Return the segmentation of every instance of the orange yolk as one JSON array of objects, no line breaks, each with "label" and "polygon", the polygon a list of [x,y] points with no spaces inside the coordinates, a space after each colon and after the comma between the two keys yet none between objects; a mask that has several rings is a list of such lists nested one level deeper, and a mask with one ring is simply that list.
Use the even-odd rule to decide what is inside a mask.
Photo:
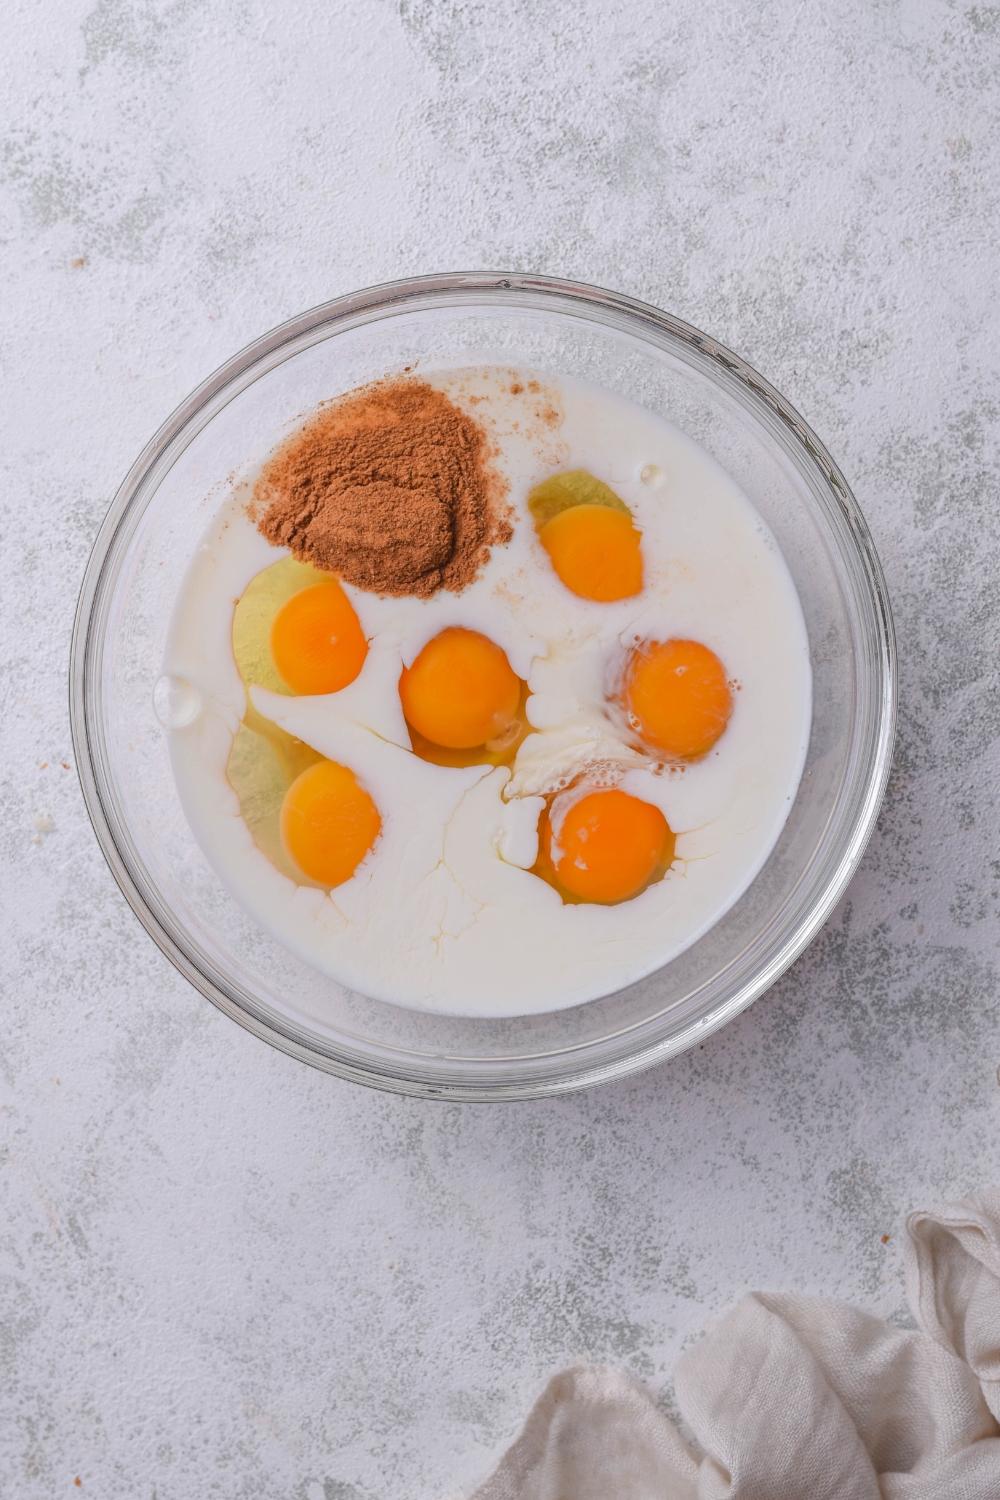
[{"label": "orange yolk", "polygon": [[673,860],[674,836],[659,808],[616,789],[592,791],[570,805],[554,836],[549,812],[544,813],[540,844],[542,860],[547,863],[561,886],[584,901],[608,904],[624,901],[638,894],[658,872],[666,869]]},{"label": "orange yolk", "polygon": [[449,627],[429,642],[400,677],[399,692],[404,714],[410,726],[432,743],[456,750],[480,746],[505,734],[514,720],[519,703],[521,685],[501,648],[481,634],[461,627]]},{"label": "orange yolk", "polygon": [[633,526],[631,517],[608,507],[594,504],[570,507],[556,515],[540,529],[539,539],[548,553],[555,571],[567,588],[577,596],[601,602],[609,602],[637,595],[642,588],[643,576],[640,543],[641,533]]},{"label": "orange yolk", "polygon": [[319,883],[334,887],[349,879],[374,844],[382,826],[379,812],[368,793],[362,788],[351,770],[332,761],[320,761],[303,771],[287,790],[280,813],[280,833],[287,853],[305,874]]},{"label": "orange yolk", "polygon": [[708,647],[688,639],[646,643],[632,651],[625,673],[625,700],[635,728],[647,742],[674,757],[693,760],[706,754],[723,734],[732,712],[733,697],[722,662]]},{"label": "orange yolk", "polygon": [[275,667],[283,681],[297,694],[313,695],[335,693],[357,679],[365,660],[368,648],[358,617],[339,582],[332,580],[302,590],[288,599],[276,615],[271,629],[270,648]]}]

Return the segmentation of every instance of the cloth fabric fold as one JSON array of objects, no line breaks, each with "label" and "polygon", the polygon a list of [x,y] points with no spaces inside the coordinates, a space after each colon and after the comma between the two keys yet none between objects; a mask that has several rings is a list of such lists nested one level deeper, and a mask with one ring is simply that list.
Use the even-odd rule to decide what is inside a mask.
[{"label": "cloth fabric fold", "polygon": [[973,1199],[907,1215],[905,1255],[908,1298],[922,1330],[901,1330],[844,1304],[792,1294],[751,1293],[677,1363],[675,1378],[678,1405],[698,1449],[688,1445],[646,1391],[623,1371],[583,1364],[555,1376],[534,1407],[521,1435],[470,1500],[814,1500],[1000,1500],[1000,1190]]},{"label": "cloth fabric fold", "polygon": [[978,1378],[992,1414],[1000,1419],[1000,1188],[974,1198],[928,1211],[914,1210],[906,1218],[906,1260],[907,1288],[912,1310],[928,1336],[969,1365]]}]

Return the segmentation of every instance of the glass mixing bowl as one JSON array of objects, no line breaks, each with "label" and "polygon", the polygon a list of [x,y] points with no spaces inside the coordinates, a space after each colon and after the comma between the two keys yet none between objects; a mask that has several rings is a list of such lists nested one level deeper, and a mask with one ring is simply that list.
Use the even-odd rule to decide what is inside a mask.
[{"label": "glass mixing bowl", "polygon": [[[676,318],[615,293],[550,277],[458,273],[416,278],[354,293],[306,313],[256,341],[205,382],[161,428],[126,477],[100,532],[82,584],[71,657],[71,723],[85,797],[98,838],[124,894],[154,940],[201,992],[250,1031],[297,1058],[345,1078],[396,1092],[453,1099],[517,1099],[568,1091],[638,1071],[693,1045],[747,1007],[787,968],[817,932],[851,878],[875,823],[889,771],[895,714],[895,649],[886,587],[869,532],[843,477],[818,438],[780,395],[739,358]],[[222,886],[193,837],[175,791],[168,750],[168,728],[188,722],[198,703],[183,684],[161,678],[164,644],[175,597],[195,545],[227,490],[227,475],[269,452],[293,420],[318,402],[405,367],[436,362],[497,362],[574,376],[622,395],[670,419],[715,457],[743,489],[772,530],[798,587],[811,645],[814,720],[804,774],[784,831],[760,875],[718,924],[682,955],[637,984],[573,1009],[503,1020],[433,1016],[369,999],[320,975],[264,934]]]}]

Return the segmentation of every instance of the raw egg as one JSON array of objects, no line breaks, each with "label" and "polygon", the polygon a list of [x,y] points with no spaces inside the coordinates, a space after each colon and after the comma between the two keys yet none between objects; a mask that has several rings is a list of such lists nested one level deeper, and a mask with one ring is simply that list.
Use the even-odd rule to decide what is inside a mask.
[{"label": "raw egg", "polygon": [[552,882],[581,901],[608,904],[625,901],[640,893],[655,878],[663,874],[673,861],[675,838],[660,809],[617,788],[595,790],[580,796],[571,791],[558,796],[542,817],[538,874],[555,878]]},{"label": "raw egg", "polygon": [[625,674],[625,701],[633,727],[648,744],[678,759],[693,760],[706,755],[726,729],[733,709],[733,695],[722,663],[711,649],[695,641],[674,639],[663,642],[647,642],[631,651]]},{"label": "raw egg", "polygon": [[334,888],[348,880],[374,845],[381,829],[381,819],[377,807],[351,770],[330,760],[323,760],[303,771],[289,788],[284,798],[280,816],[281,838],[287,853],[299,868],[313,880]]},{"label": "raw egg", "polygon": [[366,658],[368,646],[355,611],[339,582],[334,578],[295,593],[284,603],[274,618],[270,633],[270,650],[275,667],[282,680],[295,693],[305,695],[329,694],[341,690],[357,678]]},{"label": "raw egg", "polygon": [[642,590],[643,574],[640,544],[641,534],[634,526],[630,515],[603,505],[587,504],[563,510],[542,526],[538,536],[560,580],[576,596],[601,602],[610,602],[634,596]]},{"label": "raw egg", "polygon": [[512,732],[522,695],[522,685],[501,648],[481,633],[460,627],[449,627],[432,639],[399,678],[399,691],[404,715],[409,725],[428,741],[450,749],[468,749],[516,737]]}]

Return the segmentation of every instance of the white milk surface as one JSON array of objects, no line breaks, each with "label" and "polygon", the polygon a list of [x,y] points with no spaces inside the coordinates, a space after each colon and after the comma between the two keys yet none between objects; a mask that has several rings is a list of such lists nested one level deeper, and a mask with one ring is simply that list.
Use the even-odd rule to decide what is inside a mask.
[{"label": "white milk surface", "polygon": [[[230,644],[234,603],[256,574],[286,554],[263,539],[245,515],[246,487],[234,491],[197,548],[177,601],[163,670],[197,687],[203,706],[193,725],[171,732],[172,761],[182,803],[198,842],[233,895],[274,938],[321,972],[372,997],[422,1010],[497,1017],[558,1009],[605,995],[669,962],[719,920],[746,889],[772,850],[795,796],[807,748],[811,713],[811,678],[806,628],[789,572],[765,524],[734,482],[699,446],[661,418],[621,398],[582,383],[532,372],[485,369],[419,372],[487,425],[498,446],[515,513],[515,535],[463,594],[440,593],[430,600],[380,598],[345,585],[371,646],[360,678],[336,695],[294,698],[251,689],[257,710],[331,759],[351,767],[380,809],[383,834],[351,879],[331,892],[292,883],[255,845],[225,771],[247,701]],[[398,697],[397,678],[429,639],[450,624],[478,629],[504,648],[516,673],[529,682],[528,718],[536,732],[523,741],[512,769],[437,767],[412,755]],[[614,767],[624,790],[659,807],[677,836],[675,863],[661,882],[619,906],[569,905],[527,868],[535,861],[541,797],[596,761]],[[712,752],[697,764],[663,770],[637,752],[606,703],[606,689],[634,640],[697,639],[717,653],[738,689],[730,725]],[[578,599],[560,584],[539,541],[525,503],[531,487],[551,473],[584,468],[613,487],[643,532],[644,589],[637,597],[608,605]]]}]

